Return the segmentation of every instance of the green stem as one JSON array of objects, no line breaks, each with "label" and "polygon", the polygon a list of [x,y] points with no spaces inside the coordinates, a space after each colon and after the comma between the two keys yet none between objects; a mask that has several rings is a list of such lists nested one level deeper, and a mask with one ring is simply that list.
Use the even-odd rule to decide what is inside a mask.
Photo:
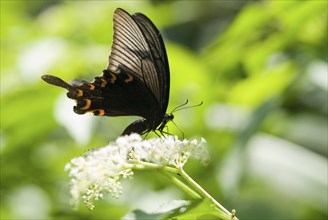
[{"label": "green stem", "polygon": [[167,173],[163,173],[170,178],[172,182],[178,186],[179,188],[183,190],[193,198],[196,199],[201,199],[202,197],[196,192],[183,182],[171,174]]},{"label": "green stem", "polygon": [[176,168],[168,166],[164,166],[148,162],[140,161],[129,160],[132,166],[131,168],[134,169],[143,170],[148,168],[153,169],[157,169],[167,171],[171,173],[173,173],[177,174],[179,172]]},{"label": "green stem", "polygon": [[181,168],[180,170],[179,168],[179,173],[192,187],[193,188],[202,196],[205,198],[207,198],[211,201],[221,210],[226,214],[225,218],[227,219],[231,218],[235,220],[238,220],[238,218],[234,216],[235,215],[231,213],[224,207],[218,202],[208,193],[197,183]]}]

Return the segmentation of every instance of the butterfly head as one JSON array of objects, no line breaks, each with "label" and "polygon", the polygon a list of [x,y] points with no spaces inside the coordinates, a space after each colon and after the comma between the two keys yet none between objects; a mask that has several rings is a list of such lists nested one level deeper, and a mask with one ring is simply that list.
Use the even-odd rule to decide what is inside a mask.
[{"label": "butterfly head", "polygon": [[163,121],[164,123],[165,121],[165,124],[169,122],[169,121],[173,121],[174,117],[175,116],[171,113],[167,114],[165,114]]}]

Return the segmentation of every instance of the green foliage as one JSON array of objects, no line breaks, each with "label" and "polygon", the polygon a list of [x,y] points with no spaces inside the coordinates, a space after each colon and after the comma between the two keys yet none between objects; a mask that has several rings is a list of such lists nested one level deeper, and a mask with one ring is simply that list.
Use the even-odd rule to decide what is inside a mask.
[{"label": "green foliage", "polygon": [[[58,120],[59,109],[64,108],[62,102],[57,101],[64,91],[47,85],[39,79],[42,74],[54,74],[68,81],[75,78],[90,80],[106,67],[112,39],[112,16],[115,9],[120,6],[131,13],[143,12],[156,24],[163,34],[170,63],[171,77],[171,91],[168,111],[188,99],[194,105],[204,100],[203,106],[175,113],[175,122],[187,137],[200,136],[206,138],[212,159],[207,168],[191,161],[186,168],[189,174],[218,201],[230,210],[236,209],[239,219],[326,219],[328,215],[327,182],[327,89],[327,1],[315,0],[311,1],[207,1],[203,2],[191,1],[114,1],[1,1],[1,219],[89,219],[120,218],[130,211],[141,209],[137,214],[142,217],[151,208],[140,204],[153,204],[147,200],[154,190],[164,198],[177,199],[192,199],[181,192],[173,194],[167,191],[168,187],[154,174],[132,181],[134,185],[127,185],[123,194],[130,195],[117,200],[110,198],[97,204],[95,211],[89,212],[82,207],[74,212],[69,205],[68,179],[63,167],[69,160],[96,146],[104,146],[110,140],[115,139],[134,118],[109,118],[89,116],[78,118],[79,124],[92,119],[88,127],[90,138],[83,143],[77,141],[67,129],[68,125]],[[187,219],[195,213],[209,212],[203,202],[194,201],[195,206],[177,219]],[[171,123],[168,131],[181,136],[180,131]],[[72,111],[73,103],[66,111],[68,116]],[[82,126],[73,129],[81,135]]]}]

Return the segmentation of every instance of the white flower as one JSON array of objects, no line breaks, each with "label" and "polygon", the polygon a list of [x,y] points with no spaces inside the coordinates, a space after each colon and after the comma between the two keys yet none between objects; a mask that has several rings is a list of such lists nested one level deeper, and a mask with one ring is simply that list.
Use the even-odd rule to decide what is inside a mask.
[{"label": "white flower", "polygon": [[162,166],[169,166],[181,169],[191,155],[203,162],[208,159],[208,154],[201,146],[205,141],[203,138],[200,142],[195,140],[180,140],[175,136],[169,136],[158,138],[152,138],[148,140],[144,140],[137,134],[131,134],[133,135],[120,137],[115,141],[110,143],[106,147],[94,149],[85,153],[83,156],[73,159],[66,165],[65,170],[69,171],[69,175],[71,179],[70,184],[71,204],[76,207],[82,199],[89,209],[94,209],[93,201],[103,198],[103,193],[110,193],[114,198],[118,198],[122,192],[121,180],[125,178],[130,178],[134,175],[132,170],[139,164],[146,162]]}]

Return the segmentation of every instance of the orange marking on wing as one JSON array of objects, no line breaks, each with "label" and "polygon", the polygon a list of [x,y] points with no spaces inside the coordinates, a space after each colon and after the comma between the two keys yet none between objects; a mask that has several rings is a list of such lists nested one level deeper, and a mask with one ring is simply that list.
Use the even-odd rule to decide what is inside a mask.
[{"label": "orange marking on wing", "polygon": [[83,91],[79,89],[76,89],[76,96],[80,97],[83,96]]},{"label": "orange marking on wing", "polygon": [[128,75],[128,78],[123,81],[127,83],[132,81],[133,79],[133,78],[130,74],[126,74]]},{"label": "orange marking on wing", "polygon": [[101,79],[101,86],[102,88],[106,86],[107,85],[107,81],[103,79]]},{"label": "orange marking on wing", "polygon": [[98,109],[94,110],[91,110],[87,112],[94,114],[92,115],[100,116],[104,116],[105,114],[105,110],[103,109]]},{"label": "orange marking on wing", "polygon": [[84,100],[86,103],[84,107],[80,108],[82,110],[86,110],[90,108],[91,104],[91,100],[87,99],[84,99]]},{"label": "orange marking on wing", "polygon": [[105,110],[103,109],[99,109],[96,111],[100,112],[96,115],[100,116],[104,116],[105,114]]},{"label": "orange marking on wing", "polygon": [[89,84],[89,88],[90,90],[94,90],[95,89],[95,85],[91,84]]},{"label": "orange marking on wing", "polygon": [[110,74],[112,77],[110,80],[111,84],[114,84],[117,78],[116,75],[110,72]]}]

